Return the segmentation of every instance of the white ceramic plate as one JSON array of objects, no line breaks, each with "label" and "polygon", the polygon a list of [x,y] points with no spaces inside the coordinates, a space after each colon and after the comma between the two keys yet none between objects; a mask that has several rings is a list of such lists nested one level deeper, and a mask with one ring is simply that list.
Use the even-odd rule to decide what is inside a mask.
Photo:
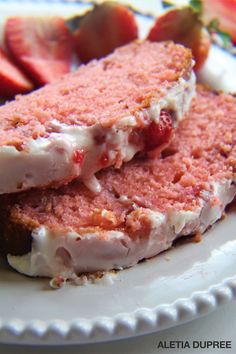
[{"label": "white ceramic plate", "polygon": [[[236,224],[235,211],[231,211],[224,220],[218,223],[204,235],[202,242],[197,244],[187,243],[177,246],[153,259],[139,264],[133,268],[122,271],[115,275],[112,283],[103,281],[85,286],[76,286],[68,285],[61,289],[56,291],[51,290],[48,285],[48,280],[36,279],[30,279],[14,272],[6,264],[0,264],[0,342],[36,344],[62,344],[83,343],[118,339],[152,332],[186,322],[205,314],[215,309],[220,305],[233,299],[236,295],[236,241],[235,234]],[[231,91],[236,90],[231,81],[236,66],[234,59],[216,48],[213,48],[208,62],[202,70],[201,79],[212,83],[221,88]],[[19,2],[8,1],[12,6],[6,6],[7,1],[0,1],[0,15],[19,14]],[[78,4],[67,5],[61,1],[54,7],[55,13],[70,15],[77,11]],[[29,2],[25,2],[24,13],[34,13],[40,10],[41,14],[45,13],[48,8],[41,1],[39,7],[33,6]],[[141,19],[143,33],[150,24]],[[54,13],[51,6],[50,11]]]}]

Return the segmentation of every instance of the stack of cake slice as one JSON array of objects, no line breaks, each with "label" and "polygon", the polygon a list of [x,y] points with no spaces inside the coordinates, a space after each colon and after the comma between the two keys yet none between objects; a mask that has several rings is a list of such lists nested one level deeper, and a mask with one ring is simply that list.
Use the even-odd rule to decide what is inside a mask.
[{"label": "stack of cake slice", "polygon": [[196,96],[191,54],[188,49],[170,42],[164,43],[135,42],[117,50],[111,55],[98,62],[94,61],[55,83],[3,106],[0,110],[1,124],[0,173],[0,223],[1,227],[0,242],[1,251],[15,269],[30,276],[43,276],[64,279],[73,279],[80,274],[129,267],[144,259],[149,258],[169,248],[177,237],[203,232],[221,217],[226,205],[231,202],[236,193],[235,181],[236,161],[236,98],[230,95],[219,94],[198,86]]}]

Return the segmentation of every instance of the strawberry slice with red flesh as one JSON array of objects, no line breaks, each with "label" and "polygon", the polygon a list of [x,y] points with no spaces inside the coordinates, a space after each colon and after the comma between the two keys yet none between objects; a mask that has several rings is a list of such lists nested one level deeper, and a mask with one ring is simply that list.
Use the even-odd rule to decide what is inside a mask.
[{"label": "strawberry slice with red flesh", "polygon": [[9,98],[13,97],[17,94],[20,94],[28,92],[32,90],[33,89],[33,85],[28,79],[12,62],[3,49],[0,48],[0,96],[4,98]]},{"label": "strawberry slice with red flesh", "polygon": [[145,133],[145,146],[147,150],[151,150],[161,146],[161,145],[165,145],[169,143],[172,137],[173,133],[173,123],[171,115],[167,110],[163,109],[162,109],[160,113],[159,122],[154,121],[150,124]]},{"label": "strawberry slice with red flesh", "polygon": [[191,49],[196,63],[194,67],[195,71],[199,70],[202,66],[206,59],[207,59],[210,47],[210,39],[209,35],[205,29],[201,20],[198,13],[190,7],[182,7],[180,8],[172,8],[156,19],[156,21],[154,25],[151,29],[148,35],[147,39],[151,41],[160,41],[173,40],[174,42],[182,44],[187,47]]},{"label": "strawberry slice with red flesh", "polygon": [[12,17],[7,20],[5,26],[5,39],[6,45],[15,61],[21,66],[37,85],[42,85],[54,81],[64,74],[70,71],[73,49],[73,37],[65,23],[64,19],[57,17],[42,18],[40,17]]},{"label": "strawberry slice with red flesh", "polygon": [[93,59],[103,57],[112,52],[116,48],[137,39],[138,35],[138,29],[134,14],[129,9],[122,5],[108,2],[100,5],[96,5],[93,10],[86,14],[79,22],[79,28],[74,32],[76,52],[80,60],[85,63]]}]

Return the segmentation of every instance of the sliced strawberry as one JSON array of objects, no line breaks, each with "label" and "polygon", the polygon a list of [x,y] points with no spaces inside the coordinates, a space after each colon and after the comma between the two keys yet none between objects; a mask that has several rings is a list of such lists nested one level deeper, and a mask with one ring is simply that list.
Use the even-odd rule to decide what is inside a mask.
[{"label": "sliced strawberry", "polygon": [[79,28],[74,32],[76,51],[79,58],[82,62],[87,62],[95,58],[99,58],[105,56],[110,53],[116,48],[126,44],[137,38],[138,34],[138,30],[135,18],[133,13],[123,5],[108,2],[100,5],[96,5],[93,10],[86,14],[79,22]]},{"label": "sliced strawberry", "polygon": [[172,136],[173,132],[173,124],[172,119],[170,113],[166,110],[162,109],[160,114],[159,123],[157,123],[153,121],[149,126],[146,132],[145,133],[145,145],[148,150],[150,150],[167,143],[169,142]]},{"label": "sliced strawberry", "polygon": [[73,49],[73,39],[63,19],[59,17],[42,18],[38,17],[13,17],[6,20],[5,31],[5,41],[10,53],[14,59],[30,76],[36,84],[41,85],[51,82],[57,79],[62,75],[70,71],[71,61]]},{"label": "sliced strawberry", "polygon": [[17,94],[24,93],[32,90],[33,89],[33,85],[28,79],[11,61],[5,52],[0,48],[0,97],[9,98],[13,97]]},{"label": "sliced strawberry", "polygon": [[233,41],[236,45],[236,0],[214,0],[214,4],[212,0],[205,0],[203,3],[203,7],[204,17],[207,23],[211,20],[215,19],[219,20],[219,28],[224,31],[225,31],[231,35]]},{"label": "sliced strawberry", "polygon": [[208,32],[204,28],[201,20],[198,13],[194,9],[190,7],[183,7],[181,8],[172,8],[164,13],[162,16],[158,17],[154,25],[151,29],[147,38],[152,41],[156,41],[173,40],[174,42],[182,44],[191,49],[196,63],[194,68],[198,71],[205,61],[207,59],[210,47],[210,38]]}]

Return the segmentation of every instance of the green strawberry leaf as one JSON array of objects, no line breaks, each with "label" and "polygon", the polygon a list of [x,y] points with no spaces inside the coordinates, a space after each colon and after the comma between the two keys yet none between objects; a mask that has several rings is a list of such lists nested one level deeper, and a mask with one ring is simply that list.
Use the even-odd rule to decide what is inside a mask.
[{"label": "green strawberry leaf", "polygon": [[174,5],[168,1],[162,1],[162,4],[164,8],[165,9],[170,7]]},{"label": "green strawberry leaf", "polygon": [[197,13],[202,14],[203,10],[203,5],[202,0],[190,0],[189,4]]},{"label": "green strawberry leaf", "polygon": [[220,22],[218,19],[214,19],[210,21],[210,22],[207,26],[207,28],[210,34],[217,34],[222,41],[225,48],[233,46],[232,45],[232,40],[230,34],[221,30],[220,30],[219,26]]},{"label": "green strawberry leaf", "polygon": [[[184,6],[189,6],[196,12],[200,14],[202,14],[203,10],[203,5],[202,0],[189,0],[187,4]],[[170,7],[177,6],[179,5],[177,0],[164,0],[166,1],[162,1],[162,4],[165,9]]]}]

